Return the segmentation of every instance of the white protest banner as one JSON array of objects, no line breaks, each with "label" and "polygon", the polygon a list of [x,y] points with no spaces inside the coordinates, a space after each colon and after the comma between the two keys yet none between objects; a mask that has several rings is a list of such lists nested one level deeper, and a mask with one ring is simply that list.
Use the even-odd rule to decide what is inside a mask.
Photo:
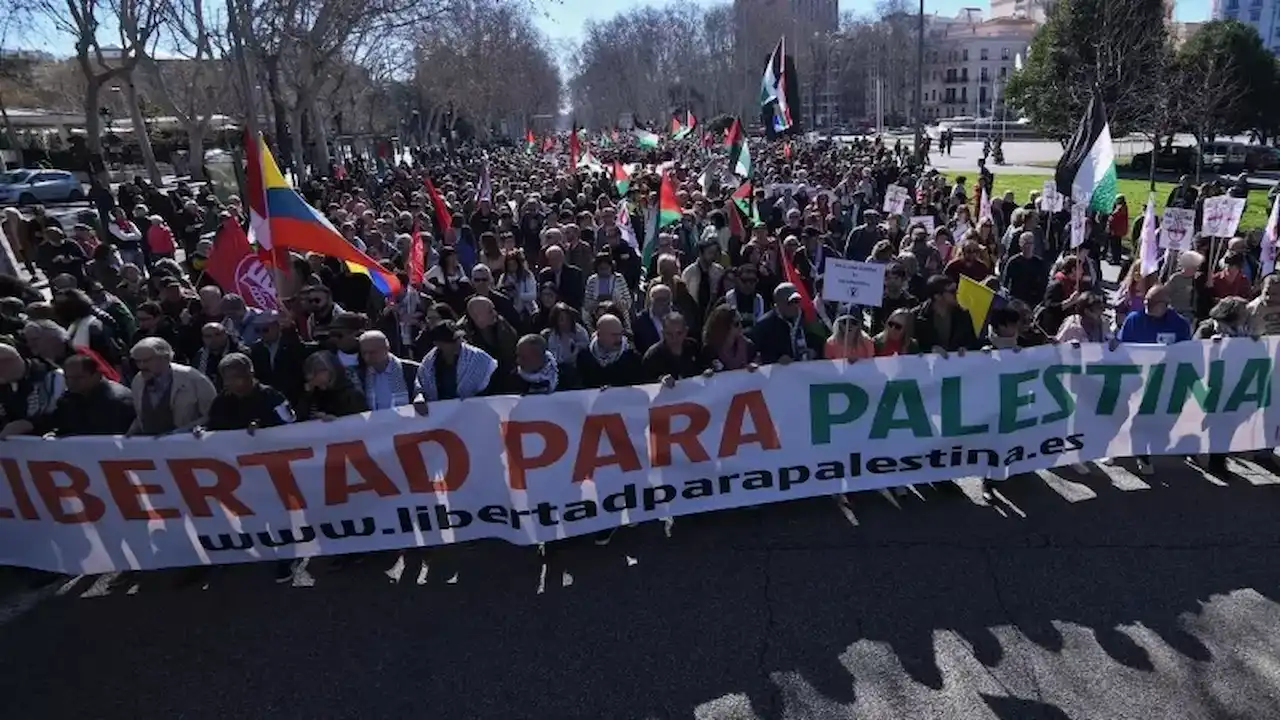
[{"label": "white protest banner", "polygon": [[935,229],[935,218],[931,215],[918,215],[916,216],[911,216],[908,226],[909,227],[919,224],[923,225],[929,236],[932,237]]},{"label": "white protest banner", "polygon": [[892,184],[887,187],[885,193],[885,197],[882,209],[885,212],[897,215],[903,214],[909,197],[909,192],[907,188],[896,184]]},{"label": "white protest banner", "polygon": [[153,438],[8,439],[0,459],[0,563],[74,574],[269,560],[447,544],[491,537],[529,545],[665,517],[971,476],[993,479],[1105,457],[1239,452],[1274,447],[1280,442],[1280,406],[1270,399],[1280,337],[1149,345],[1059,345],[944,358],[928,355],[847,362],[801,362],[680,381],[674,388],[653,385],[432,403],[427,417],[394,410],[265,430]]},{"label": "white protest banner", "polygon": [[1064,203],[1064,196],[1058,192],[1055,180],[1048,180],[1043,183],[1042,192],[1040,199],[1040,206],[1042,210],[1052,212],[1058,212],[1062,211]]},{"label": "white protest banner", "polygon": [[1208,237],[1227,238],[1234,236],[1244,210],[1245,202],[1244,198],[1234,198],[1226,196],[1216,196],[1203,201],[1203,217],[1201,234]]},{"label": "white protest banner", "polygon": [[821,297],[826,301],[867,306],[879,307],[883,300],[885,264],[879,263],[853,261],[828,257],[825,263],[825,271]]},{"label": "white protest banner", "polygon": [[1194,209],[1166,208],[1162,215],[1159,237],[1159,247],[1165,249],[1172,249],[1180,252],[1191,249],[1194,232],[1195,213]]}]

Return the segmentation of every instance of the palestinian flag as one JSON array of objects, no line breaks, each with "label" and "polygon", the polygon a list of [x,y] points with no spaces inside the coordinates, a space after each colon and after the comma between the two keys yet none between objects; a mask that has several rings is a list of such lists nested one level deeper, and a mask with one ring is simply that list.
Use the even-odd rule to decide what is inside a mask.
[{"label": "palestinian flag", "polygon": [[726,144],[729,149],[729,163],[731,171],[736,175],[744,179],[751,179],[751,162],[749,151],[748,142],[739,119],[735,117],[726,137]]},{"label": "palestinian flag", "polygon": [[1114,150],[1102,99],[1095,92],[1076,132],[1058,163],[1055,174],[1056,184],[1060,193],[1071,198],[1088,198],[1088,210],[1104,213],[1111,213],[1117,192],[1117,178]]},{"label": "palestinian flag", "polygon": [[682,140],[688,135],[691,130],[691,128],[682,123],[682,122],[674,116],[671,120],[671,137],[675,140]]},{"label": "palestinian flag", "polygon": [[780,39],[769,57],[762,77],[760,101],[761,109],[761,123],[765,127],[767,136],[771,139],[780,135],[797,133],[799,129],[798,117],[799,105],[798,91],[799,87],[793,58],[786,55],[785,36]]},{"label": "palestinian flag", "polygon": [[683,215],[678,201],[675,182],[668,171],[663,171],[659,195],[659,206],[655,216],[655,224],[651,232],[646,233],[645,243],[641,254],[642,267],[648,268],[657,242],[657,237],[662,228],[678,223]]},{"label": "palestinian flag", "polygon": [[755,211],[754,204],[754,194],[751,182],[749,180],[739,185],[730,196],[731,201],[746,221],[758,220],[758,215]]},{"label": "palestinian flag", "polygon": [[622,163],[615,161],[613,164],[613,174],[615,186],[620,196],[625,195],[629,188],[631,181],[631,174]]},{"label": "palestinian flag", "polygon": [[651,149],[656,148],[660,141],[659,136],[655,133],[641,129],[634,130],[637,142],[642,148]]},{"label": "palestinian flag", "polygon": [[536,149],[536,140],[532,130],[528,129],[525,136],[526,152],[531,153]]},{"label": "palestinian flag", "polygon": [[684,125],[690,132],[697,126],[697,122],[694,114],[690,111],[686,111],[686,116]]}]

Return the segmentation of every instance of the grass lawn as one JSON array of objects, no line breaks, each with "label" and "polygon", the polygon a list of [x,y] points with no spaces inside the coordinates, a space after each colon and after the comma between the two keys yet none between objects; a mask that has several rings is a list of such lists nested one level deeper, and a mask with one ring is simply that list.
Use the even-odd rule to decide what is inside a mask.
[{"label": "grass lawn", "polygon": [[[1032,175],[1000,174],[997,167],[994,193],[997,198],[1005,192],[1012,190],[1018,203],[1025,203],[1031,191],[1041,191],[1045,181],[1053,178],[1049,175]],[[1263,229],[1266,225],[1268,210],[1265,190],[1253,189],[1239,227],[1239,233]],[[1120,192],[1128,201],[1131,223],[1143,212],[1148,194],[1148,181],[1144,179],[1120,179],[1118,183]],[[1174,185],[1170,182],[1156,182],[1156,216],[1163,212],[1165,202]]]}]

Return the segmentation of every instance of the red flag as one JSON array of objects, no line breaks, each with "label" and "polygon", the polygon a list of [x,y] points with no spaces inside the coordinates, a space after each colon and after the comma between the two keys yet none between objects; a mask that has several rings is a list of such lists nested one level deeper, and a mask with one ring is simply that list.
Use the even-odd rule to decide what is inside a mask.
[{"label": "red flag", "polygon": [[214,239],[213,249],[207,261],[206,270],[224,291],[238,293],[247,304],[265,310],[279,311],[281,307],[271,272],[252,249],[243,230],[235,219],[229,217],[224,220]]},{"label": "red flag", "polygon": [[542,145],[542,150],[544,153],[551,152],[555,149],[556,139],[552,136],[545,136]]},{"label": "red flag", "polygon": [[418,220],[415,217],[407,265],[410,285],[416,287],[423,283],[425,273],[424,268],[424,257],[425,253]]},{"label": "red flag", "polygon": [[804,321],[806,324],[814,322],[817,318],[817,312],[812,298],[803,279],[795,268],[791,259],[788,255],[786,248],[782,246],[780,253],[785,279],[796,287],[796,292],[800,295],[800,299]]},{"label": "red flag", "polygon": [[447,243],[447,234],[451,227],[451,216],[447,207],[429,177],[425,177],[425,185],[430,199],[432,203],[437,232],[439,233],[441,243]]}]

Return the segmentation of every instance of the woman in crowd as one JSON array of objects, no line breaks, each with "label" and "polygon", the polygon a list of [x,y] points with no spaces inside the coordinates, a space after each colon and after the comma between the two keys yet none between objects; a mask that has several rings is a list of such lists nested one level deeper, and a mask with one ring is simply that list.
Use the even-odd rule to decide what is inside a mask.
[{"label": "woman in crowd", "polygon": [[835,320],[832,335],[826,342],[823,359],[839,360],[843,359],[851,361],[875,357],[875,345],[872,339],[867,336],[863,329],[860,319],[852,315],[842,315]]},{"label": "woman in crowd", "polygon": [[703,327],[703,344],[702,351],[704,364],[716,372],[744,369],[756,362],[757,355],[754,345],[743,331],[738,312],[728,305],[722,304],[712,309]]},{"label": "woman in crowd", "polygon": [[912,330],[915,316],[913,308],[902,308],[891,313],[885,323],[885,329],[873,338],[875,357],[887,357],[903,355],[915,355],[920,353],[920,349],[913,336]]},{"label": "woman in crowd", "polygon": [[318,420],[329,421],[344,416],[366,412],[368,408],[364,394],[351,381],[350,377],[333,354],[327,351],[319,351],[308,356],[303,363],[303,372],[306,380],[303,394],[296,410],[297,420]]},{"label": "woman in crowd", "polygon": [[621,274],[614,271],[613,255],[605,251],[597,254],[594,263],[594,272],[586,281],[583,306],[583,313],[594,318],[597,305],[608,300],[615,305],[620,317],[630,315],[632,300],[625,278]]},{"label": "woman in crowd", "polygon": [[1062,308],[1067,314],[1066,319],[1062,322],[1055,338],[1060,342],[1099,343],[1107,342],[1113,337],[1107,326],[1105,315],[1106,303],[1102,296],[1095,293],[1076,293]]},{"label": "woman in crowd", "polygon": [[499,287],[513,302],[518,312],[527,320],[538,311],[538,290],[534,275],[529,270],[522,250],[515,249],[505,253]]},{"label": "woman in crowd", "polygon": [[542,335],[546,341],[548,351],[552,354],[560,368],[562,388],[578,386],[580,380],[576,366],[577,357],[590,344],[590,335],[580,320],[577,312],[565,303],[555,303],[549,316],[547,329],[542,331]]}]

